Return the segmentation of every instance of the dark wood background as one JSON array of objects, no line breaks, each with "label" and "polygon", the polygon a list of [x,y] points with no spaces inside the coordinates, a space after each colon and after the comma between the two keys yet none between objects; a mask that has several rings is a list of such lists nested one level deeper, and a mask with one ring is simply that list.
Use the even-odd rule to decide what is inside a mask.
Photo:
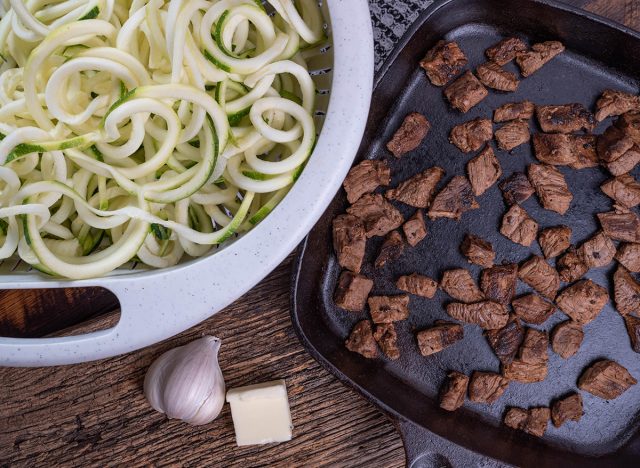
[{"label": "dark wood background", "polygon": [[[373,407],[339,383],[308,356],[298,342],[289,320],[289,294],[291,261],[290,257],[255,288],[222,312],[196,327],[160,344],[123,356],[91,363],[53,368],[23,369],[0,369],[0,466],[50,466],[57,465],[92,466],[133,465],[232,466],[284,465],[403,466],[404,458],[401,440],[391,423]],[[163,352],[204,334],[214,334],[223,340],[220,361],[228,388],[279,378],[286,378],[294,424],[294,439],[286,444],[237,448],[235,444],[232,422],[227,404],[220,418],[208,425],[195,427],[169,420],[149,407],[142,393],[144,373],[152,361]],[[100,291],[0,291],[0,336],[42,336],[68,328],[77,333],[112,325],[117,318],[113,298]],[[572,0],[568,2],[640,30],[640,0]]]}]

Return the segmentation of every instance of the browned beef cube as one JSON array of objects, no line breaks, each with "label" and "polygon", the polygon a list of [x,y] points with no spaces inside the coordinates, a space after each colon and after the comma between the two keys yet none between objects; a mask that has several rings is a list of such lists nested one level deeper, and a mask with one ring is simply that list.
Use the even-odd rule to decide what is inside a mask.
[{"label": "browned beef cube", "polygon": [[397,360],[400,356],[399,349],[397,343],[397,332],[393,323],[385,323],[377,325],[373,336],[380,348],[387,357],[392,360]]},{"label": "browned beef cube", "polygon": [[517,53],[516,60],[523,76],[528,77],[539,69],[552,59],[564,51],[565,49],[564,45],[558,41],[546,41],[546,42],[534,44],[529,51]]},{"label": "browned beef cube", "polygon": [[336,217],[333,221],[333,243],[339,265],[356,273],[360,271],[365,252],[366,242],[366,236],[364,224],[360,219],[352,215],[344,214]]},{"label": "browned beef cube", "polygon": [[376,268],[381,268],[388,263],[398,259],[404,251],[405,244],[401,234],[396,230],[395,230],[386,235],[374,264]]},{"label": "browned beef cube", "polygon": [[496,330],[489,330],[484,332],[489,344],[498,358],[503,364],[507,364],[511,362],[519,349],[524,337],[524,330],[517,317],[512,316],[504,327]]},{"label": "browned beef cube", "polygon": [[439,286],[450,296],[455,299],[462,302],[469,303],[480,301],[484,299],[484,295],[480,290],[471,276],[468,270],[464,269],[452,269],[444,272]]},{"label": "browned beef cube", "polygon": [[624,134],[633,140],[636,145],[640,145],[640,109],[635,111],[630,111],[623,114],[621,116],[616,122],[615,125],[624,132]]},{"label": "browned beef cube", "polygon": [[567,185],[563,174],[554,167],[546,164],[530,164],[528,167],[528,177],[538,196],[543,207],[549,210],[554,211],[562,215],[568,210],[573,197]]},{"label": "browned beef cube", "polygon": [[476,118],[453,127],[450,134],[449,141],[465,153],[476,151],[480,149],[483,145],[493,137],[493,129],[491,120],[482,118]]},{"label": "browned beef cube", "polygon": [[515,74],[504,69],[498,64],[492,62],[488,62],[477,67],[476,73],[481,83],[487,87],[501,91],[512,92],[518,88],[519,80]]},{"label": "browned beef cube", "polygon": [[527,50],[527,46],[521,39],[514,37],[510,37],[505,39],[504,39],[487,49],[486,49],[485,53],[488,59],[502,66],[513,60],[519,53]]},{"label": "browned beef cube", "polygon": [[536,294],[527,294],[512,301],[512,305],[515,313],[521,319],[526,322],[540,325],[546,321],[555,311],[555,305],[547,301],[538,295]]},{"label": "browned beef cube", "polygon": [[634,352],[640,353],[640,318],[632,315],[626,315],[624,318],[626,327],[630,340],[631,346]]},{"label": "browned beef cube", "polygon": [[504,150],[509,151],[529,141],[530,139],[530,135],[528,122],[523,120],[514,120],[505,124],[495,132],[496,141],[499,147]]},{"label": "browned beef cube", "polygon": [[630,374],[626,368],[614,361],[608,360],[600,360],[593,364],[585,370],[578,380],[578,387],[582,390],[586,391],[598,397],[608,400],[614,399],[620,396],[629,388],[637,383],[637,380]]},{"label": "browned beef cube", "polygon": [[385,195],[388,199],[398,201],[417,208],[427,208],[431,201],[437,185],[445,173],[440,167],[434,166],[402,182],[397,188],[391,189],[386,191]]},{"label": "browned beef cube", "polygon": [[394,296],[370,296],[368,299],[368,304],[373,322],[377,324],[384,323],[391,323],[397,321],[405,320],[409,315],[409,311],[408,307],[409,303],[409,295],[396,295]]},{"label": "browned beef cube", "polygon": [[608,89],[602,92],[602,94],[596,103],[596,111],[595,118],[599,122],[610,116],[617,116],[633,110],[640,110],[640,96],[634,95],[619,91]]},{"label": "browned beef cube", "polygon": [[549,409],[545,407],[533,408],[527,410],[513,407],[515,408],[509,408],[504,418],[504,424],[513,429],[520,430],[528,434],[538,437],[542,437],[546,430],[551,413]]},{"label": "browned beef cube", "polygon": [[404,221],[401,213],[380,194],[366,194],[360,198],[357,202],[347,209],[347,213],[355,216],[361,219],[364,224],[366,233],[366,237],[383,236],[395,229],[401,226]]},{"label": "browned beef cube", "polygon": [[571,135],[558,133],[538,133],[533,136],[533,142],[535,155],[538,160],[543,163],[553,165],[569,165],[576,162],[576,155],[574,149],[574,141],[575,135]]},{"label": "browned beef cube", "polygon": [[484,269],[481,274],[480,286],[486,298],[497,302],[507,306],[511,303],[516,291],[518,268],[517,264],[506,264]]},{"label": "browned beef cube", "polygon": [[590,280],[586,279],[574,284],[565,289],[558,297],[556,303],[561,310],[579,324],[583,325],[592,322],[601,311],[610,298],[606,289]]},{"label": "browned beef cube", "polygon": [[518,354],[518,358],[503,366],[503,376],[508,379],[524,383],[530,383],[543,381],[546,377],[548,372],[547,366],[548,358],[548,338],[545,332],[528,328]]},{"label": "browned beef cube", "polygon": [[619,247],[615,258],[626,268],[630,271],[636,273],[640,272],[640,244],[632,243],[622,243]]},{"label": "browned beef cube", "polygon": [[608,196],[614,200],[617,204],[626,208],[632,208],[640,204],[640,183],[637,182],[634,177],[628,174],[625,174],[609,180],[601,185],[601,190]]},{"label": "browned beef cube", "polygon": [[503,217],[500,233],[514,242],[529,247],[536,238],[538,227],[538,223],[532,219],[524,209],[518,205],[514,203]]},{"label": "browned beef cube", "polygon": [[525,174],[520,172],[516,172],[502,181],[499,185],[500,189],[502,190],[504,198],[508,205],[520,204],[529,198],[534,192],[534,190]]},{"label": "browned beef cube", "polygon": [[544,381],[548,374],[547,362],[529,363],[525,362],[519,359],[514,359],[513,361],[503,366],[502,375],[510,381],[516,381],[522,383],[532,383]]},{"label": "browned beef cube", "polygon": [[597,135],[570,135],[570,139],[573,143],[573,147],[572,149],[575,156],[575,161],[569,164],[569,167],[577,170],[586,168],[599,167],[599,160],[596,149],[597,145]]},{"label": "browned beef cube", "polygon": [[343,309],[355,312],[364,311],[368,296],[373,286],[373,281],[361,275],[344,270],[340,275],[334,296],[334,300],[337,306]]},{"label": "browned beef cube", "polygon": [[571,237],[572,231],[570,227],[562,225],[560,226],[552,227],[541,230],[537,239],[546,258],[552,258],[558,256],[569,248],[571,244]]},{"label": "browned beef cube", "polygon": [[437,86],[443,86],[459,73],[467,63],[467,58],[456,42],[446,42],[441,40],[431,49],[427,53],[420,63],[431,83]]},{"label": "browned beef cube", "polygon": [[439,398],[440,402],[440,407],[448,411],[455,411],[463,405],[469,382],[469,377],[457,371],[452,371],[448,373],[448,377],[441,389]]},{"label": "browned beef cube", "polygon": [[389,185],[391,176],[389,168],[385,161],[369,160],[365,160],[352,168],[349,172],[343,183],[349,203],[355,203],[363,194],[372,192],[381,185]]},{"label": "browned beef cube", "polygon": [[584,333],[581,325],[571,320],[567,320],[556,325],[552,331],[551,336],[551,345],[554,352],[562,357],[562,358],[567,359],[575,354],[578,350],[584,338]]},{"label": "browned beef cube", "polygon": [[434,219],[444,217],[459,220],[463,213],[480,207],[474,196],[472,187],[466,177],[462,176],[454,176],[446,186],[435,196],[428,213],[429,218]]},{"label": "browned beef cube", "polygon": [[444,94],[454,108],[459,110],[465,113],[484,99],[488,95],[488,91],[476,77],[469,71],[457,79],[445,89]]},{"label": "browned beef cube", "polygon": [[536,113],[541,128],[544,132],[551,133],[570,133],[579,131],[583,129],[587,131],[592,131],[596,124],[593,114],[581,104],[577,103],[562,105],[549,105],[537,106]]},{"label": "browned beef cube", "polygon": [[525,100],[526,101],[511,103],[507,103],[501,106],[494,111],[494,122],[503,122],[513,120],[529,120],[533,115],[535,110],[535,106],[531,101]]},{"label": "browned beef cube", "polygon": [[414,273],[412,274],[399,277],[396,283],[397,288],[410,293],[416,295],[428,298],[433,298],[437,290],[438,283],[429,277]]},{"label": "browned beef cube", "polygon": [[640,285],[624,266],[619,265],[613,277],[614,287],[614,298],[616,308],[621,315],[625,316],[629,314],[640,312]]},{"label": "browned beef cube", "polygon": [[421,210],[418,210],[403,224],[402,228],[408,243],[410,246],[414,247],[427,236],[427,231],[423,214]]},{"label": "browned beef cube", "polygon": [[375,340],[373,336],[371,324],[368,320],[362,320],[356,324],[345,344],[347,349],[360,354],[366,358],[372,359],[378,357],[378,351]]},{"label": "browned beef cube", "polygon": [[486,268],[492,267],[495,257],[495,253],[491,244],[477,236],[471,234],[467,234],[462,243],[460,249],[463,255],[467,258],[470,263],[476,264]]},{"label": "browned beef cube", "polygon": [[480,196],[498,180],[502,174],[502,170],[499,162],[495,155],[491,146],[487,145],[478,155],[470,160],[467,164],[467,171],[469,180],[473,189],[474,195]]},{"label": "browned beef cube", "polygon": [[606,163],[609,163],[618,159],[634,147],[634,142],[624,131],[615,126],[611,126],[606,129],[604,133],[598,137],[597,144],[597,153],[600,159]]},{"label": "browned beef cube", "polygon": [[605,162],[604,165],[612,175],[617,176],[628,173],[634,169],[640,161],[640,145],[634,145],[634,146],[613,162]]},{"label": "browned beef cube", "polygon": [[551,418],[555,427],[561,427],[565,422],[570,420],[578,422],[584,413],[583,410],[583,404],[581,395],[578,393],[572,393],[572,394],[554,402],[551,409]]},{"label": "browned beef cube", "polygon": [[556,264],[560,278],[564,282],[570,283],[579,279],[586,274],[589,268],[575,249],[573,248],[570,250],[557,260]]},{"label": "browned beef cube", "polygon": [[479,403],[486,403],[491,404],[500,398],[507,388],[509,384],[508,380],[499,374],[491,372],[486,372],[474,371],[469,382],[469,399],[474,402]]},{"label": "browned beef cube", "polygon": [[394,134],[392,138],[387,144],[387,148],[397,159],[405,154],[417,148],[430,130],[431,125],[427,118],[421,114],[416,112],[412,112],[406,116],[401,125]]},{"label": "browned beef cube", "polygon": [[608,237],[614,240],[629,242],[640,242],[640,220],[636,214],[626,209],[619,208],[615,211],[596,214],[599,220],[603,230]]},{"label": "browned beef cube", "polygon": [[453,322],[439,321],[433,326],[421,331],[416,334],[418,346],[421,354],[427,356],[437,353],[463,339],[464,333],[462,326]]},{"label": "browned beef cube", "polygon": [[579,250],[579,254],[586,265],[590,268],[602,267],[608,265],[613,259],[616,253],[616,247],[613,243],[610,238],[601,231],[583,243]]},{"label": "browned beef cube", "polygon": [[460,303],[449,303],[446,308],[447,314],[457,320],[478,325],[482,328],[488,330],[500,329],[505,326],[509,319],[509,315],[505,306],[496,302],[490,301],[483,301],[470,304]]},{"label": "browned beef cube", "polygon": [[546,332],[527,327],[523,342],[519,351],[519,359],[526,363],[533,363],[548,362],[548,351],[549,341]]}]

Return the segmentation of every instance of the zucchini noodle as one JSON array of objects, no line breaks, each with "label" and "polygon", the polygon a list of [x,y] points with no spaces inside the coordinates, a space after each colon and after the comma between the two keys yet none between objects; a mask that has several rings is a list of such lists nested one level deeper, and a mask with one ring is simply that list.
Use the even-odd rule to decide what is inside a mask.
[{"label": "zucchini noodle", "polygon": [[233,236],[251,229],[274,209],[295,182],[315,146],[316,135],[313,114],[316,91],[304,59],[304,49],[324,41],[324,21],[316,0],[169,0],[0,0],[0,260],[15,256],[46,274],[75,279],[103,276],[133,260],[155,268],[171,267],[184,259],[204,256]]}]

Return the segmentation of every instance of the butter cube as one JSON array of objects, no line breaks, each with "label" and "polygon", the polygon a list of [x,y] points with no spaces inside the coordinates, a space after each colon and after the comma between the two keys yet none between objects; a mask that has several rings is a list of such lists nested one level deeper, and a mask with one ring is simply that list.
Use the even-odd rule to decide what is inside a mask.
[{"label": "butter cube", "polygon": [[278,380],[259,384],[231,389],[227,392],[226,400],[230,405],[235,431],[237,445],[240,446],[289,441],[292,437],[292,423],[285,380]]}]

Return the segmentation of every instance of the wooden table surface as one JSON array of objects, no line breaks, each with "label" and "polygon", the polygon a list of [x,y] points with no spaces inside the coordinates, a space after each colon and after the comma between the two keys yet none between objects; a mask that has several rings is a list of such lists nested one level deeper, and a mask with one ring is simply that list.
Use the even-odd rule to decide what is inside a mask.
[{"label": "wooden table surface", "polygon": [[[196,327],[160,344],[127,355],[86,364],[53,368],[23,369],[0,369],[0,466],[111,466],[115,465],[242,466],[268,465],[273,466],[404,466],[404,455],[400,438],[389,421],[373,407],[338,382],[306,354],[296,338],[289,319],[290,257],[255,288],[222,312]],[[149,364],[163,352],[202,335],[213,334],[223,339],[220,361],[228,388],[280,378],[287,380],[294,427],[294,440],[285,444],[237,448],[235,444],[232,422],[227,404],[219,418],[209,425],[195,427],[169,420],[149,408],[142,393],[142,381]],[[113,299],[99,291],[85,292],[71,290],[54,292],[0,292],[0,336],[42,336],[68,326],[76,333],[108,326],[117,318]],[[568,2],[640,30],[640,0],[572,0]]]}]

